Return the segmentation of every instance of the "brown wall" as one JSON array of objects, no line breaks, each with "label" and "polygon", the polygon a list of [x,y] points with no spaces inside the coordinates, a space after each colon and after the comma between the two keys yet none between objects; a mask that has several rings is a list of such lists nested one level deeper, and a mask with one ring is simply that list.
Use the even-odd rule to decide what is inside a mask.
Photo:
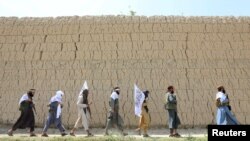
[{"label": "brown wall", "polygon": [[91,105],[92,111],[92,126],[104,126],[108,107],[108,101],[112,87],[121,86],[121,113],[127,126],[137,125],[138,119],[134,116],[133,93],[133,84],[137,81],[140,89],[147,89],[151,91],[149,105],[152,121],[152,126],[165,126],[167,122],[166,112],[163,108],[164,94],[168,85],[173,85],[177,88],[179,114],[183,125],[188,126],[203,126],[213,122],[216,114],[215,99],[217,85],[224,85],[229,93],[233,110],[240,122],[244,124],[250,124],[250,112],[249,108],[250,96],[250,17],[163,17],[133,17],[115,16],[89,17],[31,18],[0,17],[0,123],[13,123],[19,117],[18,102],[23,93],[30,88],[36,88],[37,92],[34,98],[38,113],[36,120],[37,125],[43,125],[48,110],[46,104],[58,88],[65,91],[63,114],[63,121],[65,126],[72,126],[77,118],[76,101],[78,93],[85,79],[87,80],[91,91],[90,99],[95,103]]}]

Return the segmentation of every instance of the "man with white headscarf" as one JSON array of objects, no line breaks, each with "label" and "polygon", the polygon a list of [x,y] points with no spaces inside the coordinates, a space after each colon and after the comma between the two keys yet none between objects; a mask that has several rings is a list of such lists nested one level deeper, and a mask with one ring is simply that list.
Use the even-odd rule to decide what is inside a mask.
[{"label": "man with white headscarf", "polygon": [[239,125],[239,122],[238,121],[232,113],[229,108],[229,100],[228,95],[227,95],[224,87],[222,86],[221,86],[217,88],[218,91],[216,95],[216,99],[217,113],[216,119],[217,125]]},{"label": "man with white headscarf", "polygon": [[20,116],[16,122],[13,126],[8,132],[9,137],[10,136],[13,136],[13,131],[14,131],[19,128],[22,129],[29,127],[30,129],[30,136],[37,136],[34,133],[35,119],[33,109],[35,110],[35,107],[32,99],[35,93],[35,89],[30,89],[27,93],[23,95],[19,101],[19,110],[21,111],[21,115]]},{"label": "man with white headscarf", "polygon": [[61,122],[61,109],[63,105],[62,104],[62,96],[64,95],[63,91],[59,90],[60,91],[57,91],[55,96],[53,96],[50,100],[50,102],[48,106],[50,107],[49,110],[49,114],[45,124],[45,126],[43,130],[42,136],[44,137],[48,137],[47,133],[46,133],[48,129],[51,124],[55,124],[56,126],[60,131],[62,136],[68,135],[65,133],[65,129]]},{"label": "man with white headscarf", "polygon": [[108,131],[111,126],[114,125],[118,127],[118,128],[121,132],[123,136],[125,136],[128,134],[123,131],[123,123],[124,123],[119,113],[119,99],[120,89],[119,87],[115,87],[112,92],[112,93],[110,97],[109,106],[110,104],[110,110],[108,116],[107,122],[105,130],[105,135],[109,135]]}]

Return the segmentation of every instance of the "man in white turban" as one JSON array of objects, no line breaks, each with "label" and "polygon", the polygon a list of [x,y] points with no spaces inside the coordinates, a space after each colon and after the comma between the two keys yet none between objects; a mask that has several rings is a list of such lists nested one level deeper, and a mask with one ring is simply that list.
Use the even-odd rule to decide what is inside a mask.
[{"label": "man in white turban", "polygon": [[61,109],[63,105],[62,104],[62,96],[64,95],[63,91],[59,90],[60,91],[57,91],[55,96],[54,96],[50,99],[49,108],[49,114],[45,124],[45,126],[43,130],[42,136],[44,137],[48,137],[47,133],[46,133],[48,129],[51,124],[55,124],[55,125],[60,131],[62,136],[68,135],[65,133],[65,129],[61,122],[61,111],[62,111]]}]

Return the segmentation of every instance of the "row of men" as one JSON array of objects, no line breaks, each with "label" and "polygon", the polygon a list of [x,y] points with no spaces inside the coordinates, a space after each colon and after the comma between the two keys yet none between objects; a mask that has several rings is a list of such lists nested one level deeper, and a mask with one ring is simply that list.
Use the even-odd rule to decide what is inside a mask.
[{"label": "row of men", "polygon": [[[30,127],[30,136],[37,136],[34,132],[35,119],[34,115],[35,107],[32,99],[35,93],[35,89],[30,89],[27,93],[22,96],[19,102],[21,114],[17,121],[13,126],[8,132],[8,136],[13,136],[13,131],[19,128],[25,128]],[[42,137],[48,137],[47,131],[51,124],[55,124],[55,125],[60,131],[62,136],[67,135],[66,131],[62,123],[61,118],[61,114],[63,105],[62,103],[63,91],[59,91],[50,99],[49,108],[49,113],[43,129]],[[240,123],[236,119],[232,114],[230,110],[229,101],[228,95],[227,95],[223,86],[220,86],[216,95],[216,106],[218,107],[216,120],[218,125],[235,125]],[[123,121],[119,113],[119,102],[120,88],[116,86],[112,91],[109,102],[110,109],[108,115],[107,122],[105,130],[105,135],[109,135],[109,129],[114,126],[118,128],[123,136],[127,135],[123,128]],[[168,112],[168,123],[170,131],[170,137],[180,137],[180,135],[177,131],[178,126],[181,123],[177,113],[177,100],[175,92],[175,88],[173,86],[169,86],[167,90],[166,97],[166,101],[165,108]],[[73,128],[70,132],[70,136],[75,136],[75,132],[81,119],[84,128],[87,132],[87,136],[93,136],[89,128],[89,121],[91,112],[89,105],[92,103],[88,101],[89,90],[85,89],[80,92],[77,102],[78,112],[78,117]],[[148,132],[149,125],[150,121],[149,110],[147,105],[149,96],[149,91],[147,90],[143,92],[145,98],[141,106],[141,114],[139,122],[139,128],[135,130],[141,135],[141,130],[143,130],[143,137],[149,137]]]}]

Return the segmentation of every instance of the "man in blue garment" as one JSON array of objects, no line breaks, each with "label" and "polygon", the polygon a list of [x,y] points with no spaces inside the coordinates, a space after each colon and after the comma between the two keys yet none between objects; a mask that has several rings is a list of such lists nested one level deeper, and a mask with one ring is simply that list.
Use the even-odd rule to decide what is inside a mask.
[{"label": "man in blue garment", "polygon": [[235,118],[231,112],[228,107],[229,103],[229,100],[227,94],[225,92],[225,88],[222,86],[221,86],[216,89],[218,89],[218,93],[216,94],[216,98],[217,114],[216,119],[217,125],[238,125],[239,123],[236,118]]},{"label": "man in blue garment", "polygon": [[51,124],[55,124],[55,125],[60,131],[62,136],[68,135],[65,133],[65,129],[64,126],[63,126],[61,121],[62,103],[62,97],[64,94],[64,92],[59,90],[59,91],[56,92],[56,95],[51,98],[49,106],[50,107],[49,110],[49,114],[45,124],[45,126],[43,130],[42,137],[48,137],[47,133],[46,133]]}]

